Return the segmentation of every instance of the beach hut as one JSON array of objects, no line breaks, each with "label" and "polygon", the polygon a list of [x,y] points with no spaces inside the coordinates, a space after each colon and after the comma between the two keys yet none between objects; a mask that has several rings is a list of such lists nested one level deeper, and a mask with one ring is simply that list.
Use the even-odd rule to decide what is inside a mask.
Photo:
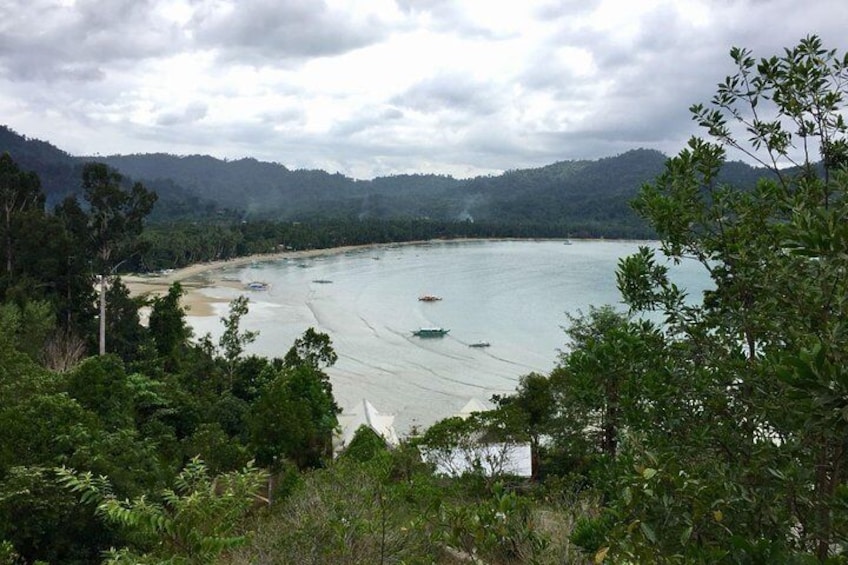
[{"label": "beach hut", "polygon": [[400,442],[393,426],[394,416],[380,413],[367,399],[364,399],[350,410],[345,410],[338,416],[341,432],[337,440],[337,453],[349,445],[360,426],[366,426],[382,437],[389,447],[396,447]]},{"label": "beach hut", "polygon": [[433,463],[437,474],[453,477],[458,477],[471,472],[480,471],[485,476],[490,477],[504,474],[528,478],[532,476],[531,453],[530,444],[494,443],[462,447],[457,447],[450,450],[421,450],[422,461]]},{"label": "beach hut", "polygon": [[[487,442],[480,436],[480,432],[473,432],[453,446],[427,447],[419,449],[423,461],[433,464],[436,473],[445,476],[457,477],[472,472],[480,472],[485,476],[510,475],[520,477],[532,477],[532,472],[530,444],[511,442]],[[479,399],[471,398],[455,416],[465,420],[476,413],[491,411],[492,407]]]},{"label": "beach hut", "polygon": [[484,412],[492,409],[482,401],[476,398],[471,398],[464,406],[456,415],[461,418],[465,419],[472,415],[473,413],[478,412]]}]

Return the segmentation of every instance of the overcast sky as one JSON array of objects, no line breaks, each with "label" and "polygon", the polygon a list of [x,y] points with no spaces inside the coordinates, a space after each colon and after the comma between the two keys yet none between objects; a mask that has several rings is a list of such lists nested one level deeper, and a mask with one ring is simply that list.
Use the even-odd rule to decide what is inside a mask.
[{"label": "overcast sky", "polygon": [[757,57],[778,54],[808,34],[819,34],[827,47],[847,50],[848,0],[453,0],[0,0],[0,122],[29,137],[45,140],[74,155],[146,153],[205,154],[231,159],[253,157],[295,168],[317,168],[362,179],[398,173],[437,173],[465,177],[543,165],[562,160],[608,157],[641,146],[674,155],[697,130],[687,110],[692,103],[709,101],[717,83],[734,70],[728,53],[731,46],[749,47]]}]

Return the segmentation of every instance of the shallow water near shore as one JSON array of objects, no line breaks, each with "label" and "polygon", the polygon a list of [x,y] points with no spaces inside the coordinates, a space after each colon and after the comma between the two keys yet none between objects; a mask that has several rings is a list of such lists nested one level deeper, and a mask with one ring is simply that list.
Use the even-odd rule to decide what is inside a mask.
[{"label": "shallow water near shore", "polygon": [[[196,335],[211,333],[216,339],[223,329],[218,318],[226,314],[226,302],[242,293],[250,298],[250,312],[242,322],[242,328],[261,332],[248,352],[280,358],[309,326],[329,335],[340,359],[328,370],[338,404],[347,409],[367,398],[381,413],[395,414],[395,428],[402,435],[459,412],[472,397],[487,402],[493,395],[513,392],[521,376],[533,372],[547,373],[556,365],[560,351],[568,347],[563,329],[568,323],[567,315],[605,304],[621,305],[614,279],[618,259],[635,252],[644,242],[594,241],[472,241],[377,247],[324,256],[261,262],[219,271],[217,276],[231,284],[202,289],[202,293],[220,301],[215,317],[188,317]],[[693,263],[673,267],[673,279],[697,297],[708,282],[704,269]],[[450,330],[445,337],[419,338],[411,332],[422,327],[442,327]],[[250,282],[267,283],[265,290],[247,290]],[[417,299],[427,293],[442,299],[428,302]],[[469,347],[487,341],[489,347]]]}]

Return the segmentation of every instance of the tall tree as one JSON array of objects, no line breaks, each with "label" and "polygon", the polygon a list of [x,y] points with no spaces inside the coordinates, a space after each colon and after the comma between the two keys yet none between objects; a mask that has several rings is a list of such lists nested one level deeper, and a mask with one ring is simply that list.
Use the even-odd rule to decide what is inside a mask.
[{"label": "tall tree", "polygon": [[0,230],[2,237],[5,264],[4,269],[7,276],[12,276],[15,257],[15,242],[20,238],[21,216],[31,211],[44,214],[45,197],[41,190],[39,178],[35,173],[21,171],[8,153],[3,153],[0,157],[0,212],[2,216]]},{"label": "tall tree", "polygon": [[226,365],[227,375],[227,387],[232,388],[233,380],[239,360],[248,345],[256,340],[259,335],[257,331],[241,330],[241,319],[249,313],[249,300],[246,296],[242,295],[230,301],[228,317],[220,319],[225,328],[219,339],[219,347]]},{"label": "tall tree", "polygon": [[168,368],[172,369],[175,365],[180,348],[185,345],[191,334],[191,329],[185,321],[185,309],[181,306],[180,301],[185,292],[179,282],[175,282],[170,286],[166,295],[154,298],[148,326],[158,354],[164,359]]},{"label": "tall tree", "polygon": [[554,397],[552,392],[551,379],[542,374],[531,373],[521,377],[515,394],[508,396],[495,395],[493,398],[509,425],[520,429],[530,442],[531,452],[531,473],[534,480],[539,479],[540,453],[542,437],[550,432],[550,426],[554,410]]},{"label": "tall tree", "polygon": [[317,331],[310,326],[301,337],[297,338],[284,358],[285,364],[290,367],[305,365],[317,369],[334,365],[338,358],[332,346],[329,335]]},{"label": "tall tree", "polygon": [[338,425],[337,416],[340,410],[333,396],[331,383],[328,376],[322,369],[335,363],[337,357],[328,335],[309,328],[295,343],[286,355],[284,365],[278,369],[276,376],[265,385],[259,397],[251,408],[250,420],[251,438],[260,464],[278,469],[285,459],[292,461],[300,468],[319,467],[332,456],[332,434]]},{"label": "tall tree", "polygon": [[561,361],[551,374],[550,387],[560,409],[555,419],[558,424],[553,434],[559,443],[572,444],[585,438],[589,440],[590,452],[600,453],[611,459],[617,456],[622,433],[644,428],[660,399],[653,395],[653,405],[643,402],[641,397],[656,392],[655,380],[662,377],[662,336],[649,321],[632,319],[627,315],[605,306],[571,318],[571,324],[566,331],[571,340],[571,351],[561,356]]},{"label": "tall tree", "polygon": [[141,324],[139,310],[146,302],[144,298],[130,297],[130,291],[120,277],[116,277],[107,290],[107,308],[111,314],[107,320],[107,329],[110,336],[112,352],[126,361],[133,361],[143,357],[152,345],[149,334]]},{"label": "tall tree", "polygon": [[144,219],[151,211],[157,198],[156,194],[145,189],[140,183],[136,183],[127,191],[123,186],[123,176],[101,163],[88,163],[83,167],[82,176],[83,196],[88,206],[84,212],[86,244],[92,255],[95,269],[99,274],[100,292],[99,351],[102,356],[106,351],[106,289],[109,279],[120,265],[132,255],[135,241],[142,231]]},{"label": "tall tree", "polygon": [[87,227],[87,215],[76,198],[67,198],[55,207],[54,213],[61,227],[61,240],[57,254],[64,259],[55,282],[57,289],[58,318],[67,336],[80,336],[79,339],[87,343],[87,350],[96,345],[96,314],[97,310],[94,306],[97,297],[93,283],[93,272],[94,268]]},{"label": "tall tree", "polygon": [[293,462],[300,469],[320,467],[332,457],[332,434],[338,425],[337,416],[339,410],[319,371],[308,365],[301,365],[280,370],[275,379],[266,385],[261,395],[250,409],[249,424],[252,444],[255,450],[257,462],[278,471],[286,460]]}]

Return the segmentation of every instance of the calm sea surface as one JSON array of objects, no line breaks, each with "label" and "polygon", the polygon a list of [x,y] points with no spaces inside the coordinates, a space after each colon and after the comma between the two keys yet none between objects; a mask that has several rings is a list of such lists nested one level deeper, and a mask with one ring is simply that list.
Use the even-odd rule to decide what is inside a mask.
[{"label": "calm sea surface", "polygon": [[[261,332],[248,351],[262,355],[282,357],[297,338],[310,326],[329,335],[340,360],[329,370],[337,402],[345,409],[367,398],[380,412],[394,414],[398,433],[456,414],[472,397],[487,402],[493,394],[512,393],[520,377],[531,372],[548,373],[558,361],[559,352],[567,347],[563,326],[568,324],[567,314],[606,304],[621,305],[614,278],[617,261],[647,243],[600,241],[475,241],[382,247],[315,258],[264,262],[223,272],[225,278],[243,282],[260,281],[270,284],[266,291],[241,291],[220,287],[204,290],[211,296],[228,300],[244,293],[250,297],[250,312],[241,327]],[[674,267],[673,279],[696,295],[708,284],[705,272],[696,264]],[[220,335],[222,327],[217,317],[188,317],[197,335]],[[414,329],[435,326],[451,330],[445,338],[422,339],[411,335]],[[425,293],[441,296],[441,302],[422,302],[417,298]],[[482,340],[491,343],[488,348],[473,348],[468,345]],[[227,313],[224,303],[219,314]]]}]

